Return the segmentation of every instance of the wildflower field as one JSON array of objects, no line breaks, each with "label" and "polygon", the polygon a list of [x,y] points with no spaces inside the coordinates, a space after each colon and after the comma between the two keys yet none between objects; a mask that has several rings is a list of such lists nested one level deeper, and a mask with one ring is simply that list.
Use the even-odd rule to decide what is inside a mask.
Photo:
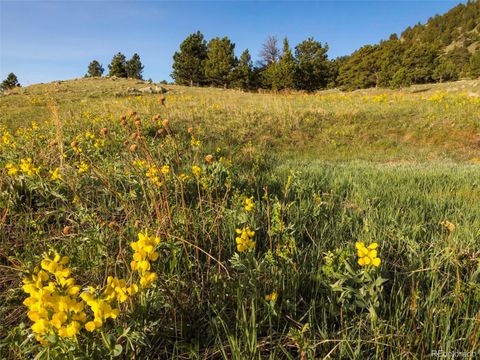
[{"label": "wildflower field", "polygon": [[444,354],[478,355],[480,350],[480,165],[480,83],[474,81],[426,86],[396,91],[374,90],[346,93],[329,91],[312,94],[257,94],[234,91],[168,86],[165,94],[128,95],[128,88],[146,86],[133,80],[81,79],[16,89],[0,99],[0,335],[0,359],[328,359],[421,359]]}]

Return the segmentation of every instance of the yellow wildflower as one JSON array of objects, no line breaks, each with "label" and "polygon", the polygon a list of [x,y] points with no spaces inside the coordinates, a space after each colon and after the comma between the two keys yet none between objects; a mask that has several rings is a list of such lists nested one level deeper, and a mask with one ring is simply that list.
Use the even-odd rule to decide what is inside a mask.
[{"label": "yellow wildflower", "polygon": [[31,176],[38,175],[40,170],[40,167],[34,167],[33,162],[31,158],[26,158],[28,159],[21,159],[20,165],[20,169],[22,173],[28,176]]},{"label": "yellow wildflower", "polygon": [[159,170],[156,165],[150,165],[149,167],[148,165],[148,170],[145,175],[146,175],[146,177],[150,179],[156,186],[160,187],[162,184],[162,183],[158,175],[159,175]]},{"label": "yellow wildflower", "polygon": [[17,166],[13,164],[9,163],[8,162],[5,166],[5,170],[6,168],[7,170],[8,175],[13,176],[17,175],[19,170]]},{"label": "yellow wildflower", "polygon": [[198,178],[199,177],[200,177],[202,173],[202,169],[198,166],[194,165],[192,167],[192,172],[194,176]]},{"label": "yellow wildflower", "polygon": [[250,212],[255,209],[255,205],[253,196],[249,198],[246,198],[244,204],[245,202],[245,211]]},{"label": "yellow wildflower", "polygon": [[49,170],[50,176],[51,174],[50,180],[54,181],[61,180],[62,178],[62,176],[60,172],[60,168],[56,168],[53,170]]},{"label": "yellow wildflower", "polygon": [[163,165],[161,168],[161,172],[165,175],[169,174],[170,170],[170,166],[168,165]]},{"label": "yellow wildflower", "polygon": [[30,296],[22,303],[29,308],[27,315],[33,323],[31,327],[36,339],[43,344],[47,342],[45,336],[53,334],[63,337],[73,337],[80,331],[81,325],[85,320],[84,303],[77,301],[77,297],[80,290],[80,286],[76,285],[73,278],[69,278],[71,271],[64,266],[69,262],[69,257],[62,257],[58,254],[53,254],[45,257],[41,262],[41,267],[36,267],[31,276],[24,278],[22,289]]},{"label": "yellow wildflower", "polygon": [[147,229],[143,232],[138,233],[138,241],[130,244],[131,248],[134,250],[133,259],[131,262],[131,266],[132,270],[137,272],[140,276],[140,284],[142,288],[148,287],[156,280],[156,274],[150,271],[151,269],[151,262],[156,261],[160,254],[156,251],[156,247],[160,242],[160,238],[154,235],[149,235]]},{"label": "yellow wildflower", "polygon": [[255,248],[255,242],[251,240],[255,234],[255,232],[249,229],[251,228],[247,226],[241,229],[236,229],[236,233],[240,235],[239,237],[236,237],[237,251],[242,252]]},{"label": "yellow wildflower", "polygon": [[185,174],[186,173],[181,173],[179,176],[179,180],[182,182],[184,182],[188,180],[189,179],[189,175]]},{"label": "yellow wildflower", "polygon": [[273,291],[272,293],[265,296],[265,300],[267,301],[274,302],[277,300],[278,296],[277,292]]},{"label": "yellow wildflower", "polygon": [[78,173],[81,174],[85,173],[86,172],[89,170],[89,165],[86,163],[82,161],[82,162],[77,165]]},{"label": "yellow wildflower", "polygon": [[361,266],[365,266],[372,265],[377,267],[381,264],[381,259],[377,255],[377,251],[378,243],[371,243],[368,247],[362,242],[356,242],[357,254],[359,258],[357,263]]}]

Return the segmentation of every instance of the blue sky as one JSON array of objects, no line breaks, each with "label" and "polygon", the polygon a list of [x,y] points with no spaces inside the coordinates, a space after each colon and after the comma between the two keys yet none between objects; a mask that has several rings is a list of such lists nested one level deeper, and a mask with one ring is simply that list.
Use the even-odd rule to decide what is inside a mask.
[{"label": "blue sky", "polygon": [[170,80],[172,56],[183,39],[199,29],[207,39],[217,36],[228,36],[236,45],[237,56],[247,47],[256,61],[262,42],[270,35],[275,35],[280,39],[287,36],[292,47],[309,36],[329,45],[330,58],[348,54],[363,45],[377,42],[395,32],[399,33],[408,26],[427,21],[429,17],[446,12],[461,1],[250,1],[90,1],[42,1],[0,0],[0,78],[4,79],[9,72],[14,72],[22,84],[29,84],[84,76],[90,60],[97,58],[106,68],[115,52],[122,51],[128,58],[138,52],[144,65],[144,78],[159,81],[163,79]]}]

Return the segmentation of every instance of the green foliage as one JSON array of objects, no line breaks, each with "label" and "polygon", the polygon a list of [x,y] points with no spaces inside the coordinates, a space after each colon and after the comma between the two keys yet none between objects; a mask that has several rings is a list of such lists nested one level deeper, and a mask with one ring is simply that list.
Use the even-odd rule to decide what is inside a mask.
[{"label": "green foliage", "polygon": [[100,77],[102,76],[104,72],[104,68],[102,66],[97,60],[94,60],[89,64],[87,74],[86,73],[85,77]]},{"label": "green foliage", "polygon": [[471,56],[470,61],[470,73],[473,78],[477,78],[480,77],[480,51],[477,51]]},{"label": "green foliage", "polygon": [[137,53],[135,53],[130,60],[127,61],[125,67],[127,75],[128,78],[141,79],[142,79],[142,74],[144,66],[143,66],[141,62],[140,57]]},{"label": "green foliage", "polygon": [[469,69],[470,51],[476,47],[480,46],[480,37],[475,27],[480,21],[480,3],[476,1],[470,1],[465,4],[460,4],[442,16],[438,15],[429,19],[427,23],[409,27],[401,34],[400,38],[394,33],[387,41],[383,41],[376,45],[367,45],[354,52],[339,68],[338,73],[337,84],[344,88],[349,90],[379,86],[384,87],[397,87],[417,84],[455,80],[463,76],[473,76]]},{"label": "green foliage", "polygon": [[228,37],[220,38],[219,37],[209,40],[207,51],[207,58],[205,62],[205,74],[207,81],[208,81],[215,85],[227,88],[232,76],[232,72],[235,65],[235,59],[234,50],[235,44],[232,43]]},{"label": "green foliage", "polygon": [[109,75],[110,77],[115,76],[121,78],[126,78],[127,76],[126,63],[126,57],[120,52],[118,52],[112,59],[111,63],[108,65],[109,71]]},{"label": "green foliage", "polygon": [[458,80],[459,77],[458,70],[454,62],[449,58],[440,58],[436,67],[433,72],[432,77],[435,81],[441,82]]},{"label": "green foliage", "polygon": [[175,53],[173,56],[173,67],[172,78],[175,80],[176,84],[193,86],[203,84],[205,76],[205,63],[207,56],[207,45],[203,35],[200,31],[188,36],[180,45],[180,51]]},{"label": "green foliage", "polygon": [[412,84],[420,84],[430,82],[433,80],[433,74],[435,67],[435,61],[438,55],[437,49],[427,44],[423,44],[416,46],[412,46],[405,51],[403,59],[403,65],[407,70],[409,78]]},{"label": "green foliage", "polygon": [[252,88],[254,84],[253,83],[253,65],[249,51],[246,48],[241,55],[239,60],[238,60],[232,75],[232,85],[239,88],[243,90],[248,90]]},{"label": "green foliage", "polygon": [[16,87],[19,87],[20,85],[16,76],[14,73],[9,73],[6,79],[1,83],[0,88],[1,91],[12,89]]},{"label": "green foliage", "polygon": [[376,85],[377,81],[376,74],[380,69],[377,63],[376,53],[375,52],[378,46],[367,45],[354,52],[347,60],[345,60],[339,69],[339,75],[337,81],[340,86],[349,90],[372,87]]},{"label": "green foliage", "polygon": [[273,90],[294,89],[295,87],[296,62],[289,45],[287,37],[286,39],[285,37],[283,45],[283,52],[278,61],[275,65],[275,70],[273,78],[271,83]]},{"label": "green foliage", "polygon": [[295,54],[297,62],[297,68],[295,74],[295,80],[297,88],[312,91],[326,87],[330,77],[330,69],[327,55],[328,49],[328,45],[322,46],[322,44],[313,38],[310,38],[298,44],[295,48]]}]

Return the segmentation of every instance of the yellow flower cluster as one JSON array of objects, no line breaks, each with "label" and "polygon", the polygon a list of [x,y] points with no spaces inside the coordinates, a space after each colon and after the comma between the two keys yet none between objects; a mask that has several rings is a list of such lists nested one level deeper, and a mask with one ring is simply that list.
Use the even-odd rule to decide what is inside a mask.
[{"label": "yellow flower cluster", "polygon": [[40,167],[35,167],[31,158],[26,158],[28,159],[21,159],[20,164],[20,171],[24,174],[28,176],[31,176],[38,175],[40,171]]},{"label": "yellow flower cluster", "polygon": [[40,172],[40,167],[41,166],[35,167],[31,158],[26,158],[28,159],[21,159],[20,161],[20,165],[18,166],[14,164],[10,163],[6,163],[5,167],[7,170],[8,175],[14,176],[18,174],[20,172],[25,175],[30,176],[38,175]]},{"label": "yellow flower cluster", "polygon": [[188,175],[184,173],[180,173],[178,177],[181,182],[184,182],[188,180],[189,179],[189,175]]},{"label": "yellow flower cluster", "polygon": [[86,163],[82,161],[82,162],[77,165],[77,169],[79,174],[81,174],[86,173],[89,169],[89,165]]},{"label": "yellow flower cluster", "polygon": [[272,293],[265,296],[265,300],[271,302],[275,302],[277,300],[278,296],[277,292],[273,291]]},{"label": "yellow flower cluster", "polygon": [[133,165],[136,167],[141,168],[139,169],[144,169],[147,165],[147,161],[143,159],[137,159],[133,161]]},{"label": "yellow flower cluster", "polygon": [[50,180],[55,181],[61,180],[62,178],[62,176],[60,172],[60,168],[56,168],[53,170],[49,170],[50,176]]},{"label": "yellow flower cluster", "polygon": [[144,233],[140,232],[138,235],[138,241],[130,244],[131,247],[134,251],[133,258],[131,265],[132,270],[137,272],[140,276],[140,285],[143,289],[148,287],[156,280],[156,273],[150,271],[151,269],[151,261],[156,261],[160,254],[156,251],[156,247],[160,242],[160,238],[154,235],[149,235],[146,229]]},{"label": "yellow flower cluster", "polygon": [[[46,256],[34,270],[31,275],[23,279],[23,290],[30,296],[23,302],[29,310],[27,315],[33,323],[32,328],[36,339],[43,344],[47,343],[47,335],[57,335],[61,337],[74,337],[79,333],[82,327],[91,332],[102,327],[107,319],[116,319],[120,313],[119,305],[125,302],[140,291],[152,285],[156,278],[156,273],[151,271],[151,262],[158,260],[159,254],[155,248],[160,242],[160,238],[153,235],[149,235],[147,230],[138,234],[138,241],[130,244],[134,252],[131,264],[132,270],[136,271],[140,277],[139,283],[133,283],[128,287],[126,280],[108,276],[106,285],[102,288],[88,287],[88,290],[79,295],[80,288],[70,276],[72,271],[64,265],[69,263],[69,258],[58,255]],[[88,321],[85,309],[85,303],[90,308],[94,318]]]},{"label": "yellow flower cluster", "polygon": [[249,198],[246,198],[244,204],[245,202],[245,211],[250,212],[255,209],[255,205],[253,196]]},{"label": "yellow flower cluster", "polygon": [[1,138],[2,139],[2,143],[7,146],[11,146],[13,148],[17,147],[13,137],[8,131],[4,131]]},{"label": "yellow flower cluster", "polygon": [[162,169],[160,169],[155,165],[150,165],[149,164],[148,169],[145,175],[148,178],[152,181],[152,183],[159,187],[163,184],[162,183],[159,176],[160,172],[162,172]]},{"label": "yellow flower cluster", "polygon": [[133,284],[128,288],[125,279],[120,279],[110,276],[107,279],[107,284],[100,295],[96,295],[96,292],[94,288],[90,287],[88,291],[82,294],[81,297],[90,308],[92,311],[94,318],[93,320],[86,323],[85,326],[86,330],[91,332],[101,327],[108,318],[116,319],[120,312],[119,308],[115,307],[115,303],[121,304],[127,300],[129,296],[135,295],[139,289],[137,284]]},{"label": "yellow flower cluster", "polygon": [[30,295],[24,302],[29,310],[27,315],[31,321],[33,321],[32,329],[37,340],[43,343],[46,341],[44,337],[48,335],[55,334],[62,337],[73,337],[80,331],[82,323],[85,321],[86,317],[84,310],[84,304],[76,300],[81,287],[76,285],[73,278],[70,277],[71,271],[64,266],[69,262],[69,258],[54,254],[52,257],[48,256],[41,261],[41,268],[37,267],[34,270],[32,275],[23,280],[23,290]]},{"label": "yellow flower cluster", "polygon": [[200,177],[202,173],[202,169],[198,166],[197,165],[193,165],[192,168],[192,172],[195,177],[198,178]]},{"label": "yellow flower cluster", "polygon": [[200,140],[195,138],[193,134],[192,133],[191,140],[190,142],[192,147],[199,147],[201,145],[201,141]]},{"label": "yellow flower cluster", "polygon": [[362,242],[356,242],[357,254],[359,258],[357,263],[361,266],[367,266],[372,265],[377,267],[381,264],[381,259],[377,255],[377,251],[378,245],[377,243],[373,243],[367,246]]},{"label": "yellow flower cluster", "polygon": [[240,235],[241,236],[236,237],[237,251],[242,252],[247,251],[255,248],[255,242],[251,240],[255,234],[255,232],[251,230],[249,226],[245,227],[241,228],[243,229],[236,229],[236,233]]},{"label": "yellow flower cluster", "polygon": [[11,163],[7,163],[5,166],[5,170],[6,168],[7,170],[8,175],[13,176],[17,175],[19,170],[17,166]]}]

